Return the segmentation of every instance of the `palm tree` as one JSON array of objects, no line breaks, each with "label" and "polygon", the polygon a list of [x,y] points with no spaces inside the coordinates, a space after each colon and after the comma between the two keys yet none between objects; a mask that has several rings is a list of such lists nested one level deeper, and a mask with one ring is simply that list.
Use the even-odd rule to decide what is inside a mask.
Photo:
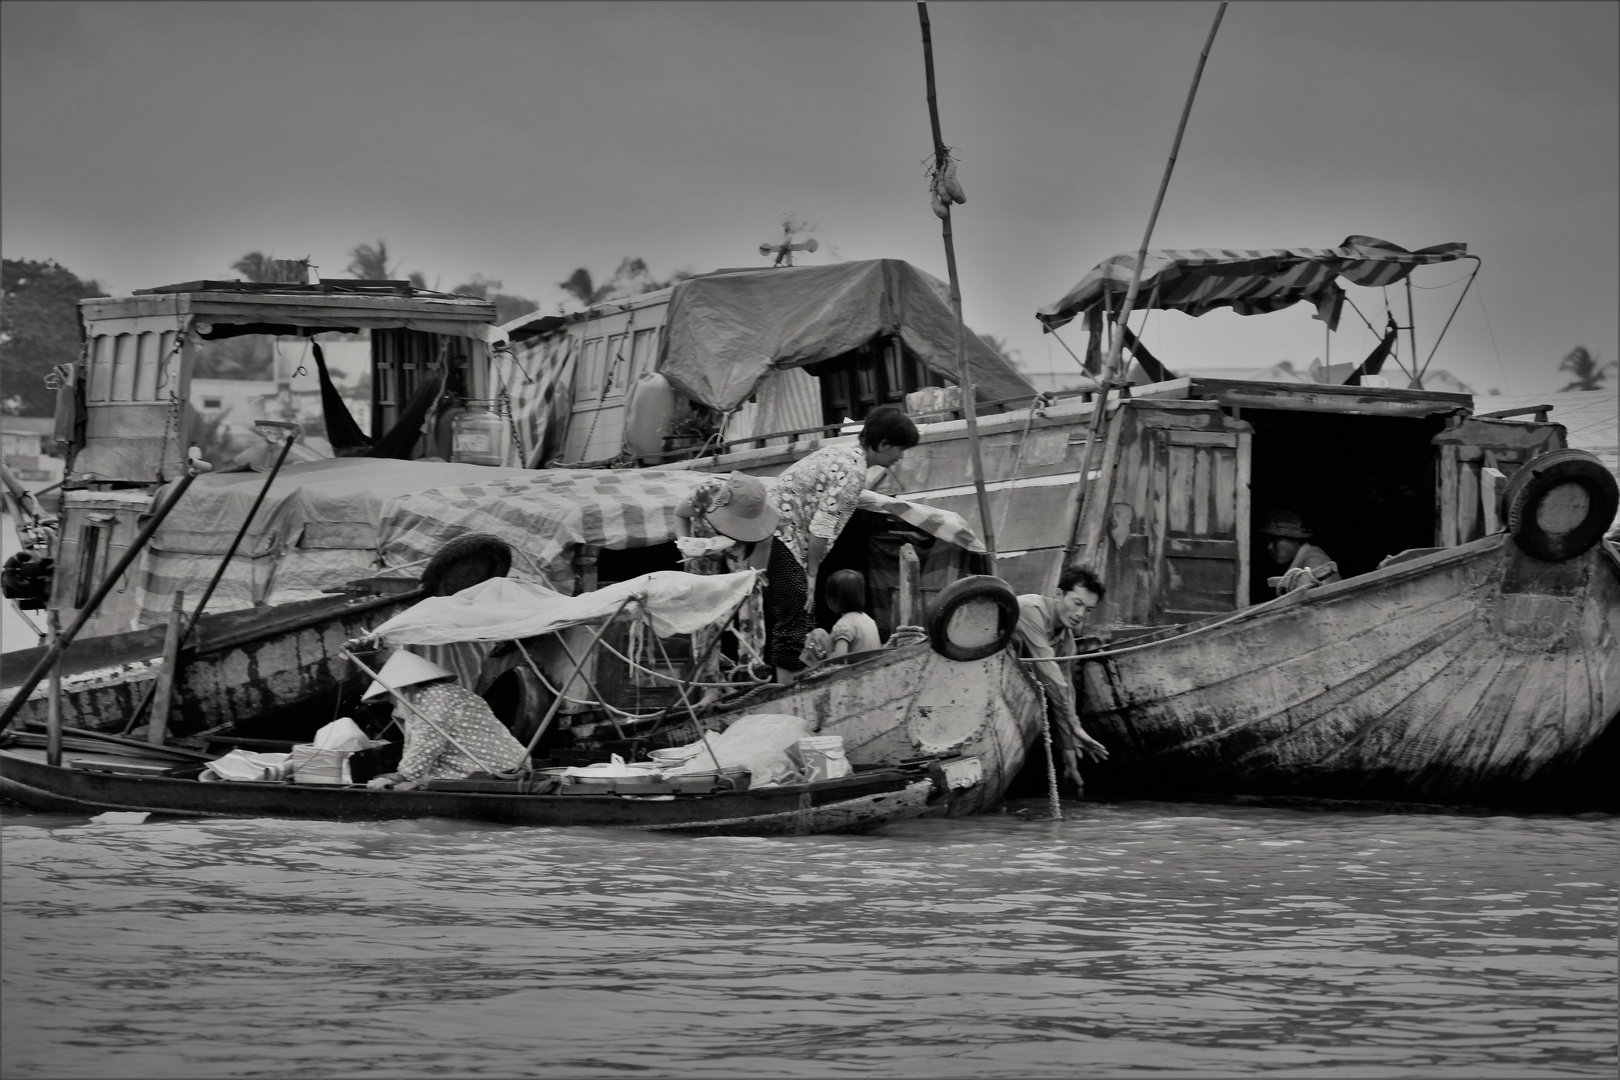
[{"label": "palm tree", "polygon": [[398,271],[400,266],[388,267],[389,258],[385,240],[379,239],[375,245],[361,244],[351,251],[351,261],[345,270],[354,277],[363,280],[390,280]]},{"label": "palm tree", "polygon": [[254,251],[247,254],[232,264],[231,269],[237,272],[250,282],[267,282],[271,280],[271,258],[260,251]]},{"label": "palm tree", "polygon": [[573,296],[586,308],[616,297],[628,297],[665,288],[692,277],[690,270],[677,270],[667,279],[660,280],[652,276],[644,260],[638,257],[624,257],[610,280],[596,286],[588,269],[583,267],[577,268],[567,280],[558,284],[559,288]]},{"label": "palm tree", "polygon": [[1566,385],[1560,392],[1575,391],[1589,391],[1602,389],[1601,384],[1610,368],[1617,366],[1615,361],[1600,365],[1599,358],[1584,346],[1577,346],[1562,359],[1559,370],[1566,370],[1575,376],[1575,381]]}]

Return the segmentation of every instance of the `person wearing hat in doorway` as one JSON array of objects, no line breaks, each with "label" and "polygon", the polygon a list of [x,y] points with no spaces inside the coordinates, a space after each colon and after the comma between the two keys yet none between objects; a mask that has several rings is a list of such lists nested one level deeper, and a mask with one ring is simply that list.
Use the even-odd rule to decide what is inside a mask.
[{"label": "person wearing hat in doorway", "polygon": [[1275,564],[1286,568],[1280,576],[1267,578],[1267,582],[1275,588],[1279,597],[1297,589],[1308,588],[1341,580],[1337,565],[1323,549],[1307,542],[1315,534],[1305,527],[1300,516],[1292,511],[1272,511],[1266,518],[1259,532],[1268,537],[1267,549]]},{"label": "person wearing hat in doorway", "polygon": [[454,674],[414,653],[399,648],[386,662],[361,700],[372,700],[391,692],[395,699],[395,715],[404,733],[404,747],[398,770],[372,778],[367,787],[412,789],[431,779],[462,779],[476,772],[511,772],[528,761],[528,750],[512,736],[483,699],[455,682]]},{"label": "person wearing hat in doorway", "polygon": [[[695,573],[733,573],[748,569],[766,571],[769,564],[779,515],[761,479],[735,471],[727,477],[712,477],[674,507],[674,533],[688,569]],[[737,636],[754,658],[763,659],[766,644],[762,591],[756,588],[739,608],[735,618]],[[695,682],[719,682],[720,657],[713,645],[713,636],[724,628],[708,626],[694,635],[692,655],[705,658],[702,669],[694,674]],[[719,697],[719,689],[707,687],[700,705]]]}]

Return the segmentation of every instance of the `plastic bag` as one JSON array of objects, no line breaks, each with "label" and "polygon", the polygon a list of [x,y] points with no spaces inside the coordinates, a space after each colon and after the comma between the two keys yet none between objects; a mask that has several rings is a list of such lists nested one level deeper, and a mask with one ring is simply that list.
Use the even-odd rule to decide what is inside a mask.
[{"label": "plastic bag", "polygon": [[715,772],[717,763],[721,769],[744,767],[750,772],[750,788],[760,788],[798,780],[803,772],[793,757],[793,751],[798,741],[811,733],[809,720],[786,714],[753,714],[736,719],[722,734],[706,733],[703,739],[678,750],[689,755],[682,760],[672,761],[663,769],[666,776]]},{"label": "plastic bag", "polygon": [[317,749],[350,752],[385,745],[385,742],[369,739],[351,717],[341,717],[320,728],[315,735],[311,745]]},{"label": "plastic bag", "polygon": [[286,753],[256,753],[234,748],[221,758],[209,763],[201,779],[207,779],[207,774],[211,773],[215,779],[242,782],[275,782],[283,779],[290,773],[289,762],[291,755]]}]

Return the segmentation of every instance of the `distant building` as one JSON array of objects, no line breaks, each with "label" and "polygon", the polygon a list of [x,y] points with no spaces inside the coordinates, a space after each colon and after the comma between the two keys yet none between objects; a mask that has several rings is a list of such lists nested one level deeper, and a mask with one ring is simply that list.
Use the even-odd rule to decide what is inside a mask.
[{"label": "distant building", "polygon": [[54,417],[23,417],[6,415],[0,418],[0,456],[18,480],[31,485],[48,486],[62,480],[65,461],[58,453],[54,435]]}]

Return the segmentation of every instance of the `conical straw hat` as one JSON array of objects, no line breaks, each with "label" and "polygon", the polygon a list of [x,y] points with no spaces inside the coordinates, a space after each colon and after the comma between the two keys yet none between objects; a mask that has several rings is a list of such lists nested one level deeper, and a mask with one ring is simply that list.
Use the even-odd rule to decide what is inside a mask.
[{"label": "conical straw hat", "polygon": [[378,679],[374,681],[362,696],[362,700],[371,700],[391,690],[445,678],[454,678],[453,673],[418,655],[402,648],[395,651],[378,673]]}]

